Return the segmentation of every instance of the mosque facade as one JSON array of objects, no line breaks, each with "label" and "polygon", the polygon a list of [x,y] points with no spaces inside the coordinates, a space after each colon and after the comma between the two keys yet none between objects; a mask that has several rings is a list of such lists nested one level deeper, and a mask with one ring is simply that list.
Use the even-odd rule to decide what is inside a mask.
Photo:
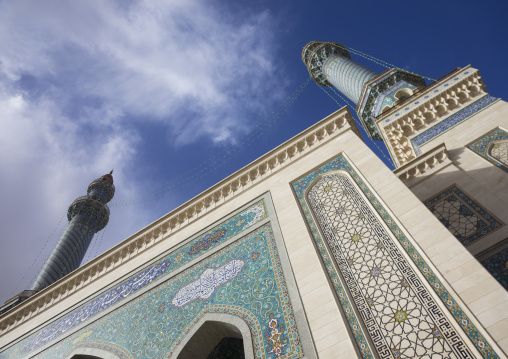
[{"label": "mosque facade", "polygon": [[[372,139],[384,141],[396,168],[392,171],[366,146],[347,106],[335,112],[84,265],[36,288],[36,293],[0,315],[0,358],[130,359],[135,358],[451,358],[507,358],[508,343],[508,104],[487,93],[479,71],[469,66],[456,69],[429,85],[419,75],[393,68],[378,74],[355,62],[342,44],[314,42],[307,44],[301,55],[312,79],[322,86],[333,87],[354,102],[361,124]],[[104,206],[111,198],[106,181],[95,187],[108,189],[91,198]]]}]

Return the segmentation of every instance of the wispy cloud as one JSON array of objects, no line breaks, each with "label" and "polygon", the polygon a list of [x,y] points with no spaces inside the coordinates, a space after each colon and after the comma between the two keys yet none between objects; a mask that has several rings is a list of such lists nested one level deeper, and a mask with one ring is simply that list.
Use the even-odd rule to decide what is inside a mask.
[{"label": "wispy cloud", "polygon": [[164,121],[174,132],[175,138],[181,143],[189,143],[204,135],[218,141],[224,139],[243,127],[241,114],[260,107],[266,99],[259,95],[271,86],[275,72],[270,40],[270,16],[267,12],[251,15],[239,21],[230,14],[219,12],[199,1],[171,2],[163,1],[119,3],[99,1],[76,2],[54,1],[47,2],[19,1],[4,4],[0,16],[1,70],[10,80],[21,82],[28,76],[34,77],[32,92],[56,89],[62,91],[58,96],[58,102],[71,108],[88,105],[94,107],[105,105],[117,109],[118,113],[148,120]]},{"label": "wispy cloud", "polygon": [[[138,152],[149,139],[140,137],[138,129],[145,123],[156,123],[163,126],[176,147],[204,139],[214,142],[235,141],[235,137],[247,131],[253,114],[259,113],[266,104],[280,94],[272,89],[281,78],[272,54],[271,28],[273,19],[268,12],[235,14],[213,8],[204,1],[88,1],[84,2],[20,0],[0,3],[0,166],[0,185],[5,191],[0,207],[1,243],[8,243],[8,249],[2,252],[0,260],[2,264],[0,302],[8,297],[19,276],[13,274],[32,262],[41,246],[72,200],[85,190],[93,175],[99,176],[115,165],[116,198],[127,198],[139,192],[139,184],[121,175],[136,165]],[[150,219],[150,213],[124,206],[115,210],[115,217],[123,220],[109,224],[106,235],[118,242]]]}]

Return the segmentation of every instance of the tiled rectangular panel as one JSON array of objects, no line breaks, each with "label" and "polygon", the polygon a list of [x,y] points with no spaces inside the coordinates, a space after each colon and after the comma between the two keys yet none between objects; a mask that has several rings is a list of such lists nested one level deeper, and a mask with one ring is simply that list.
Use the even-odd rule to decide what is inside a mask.
[{"label": "tiled rectangular panel", "polygon": [[425,202],[426,206],[461,243],[466,246],[484,237],[493,231],[501,227],[502,223],[462,191],[458,186],[454,185],[433,197]]}]

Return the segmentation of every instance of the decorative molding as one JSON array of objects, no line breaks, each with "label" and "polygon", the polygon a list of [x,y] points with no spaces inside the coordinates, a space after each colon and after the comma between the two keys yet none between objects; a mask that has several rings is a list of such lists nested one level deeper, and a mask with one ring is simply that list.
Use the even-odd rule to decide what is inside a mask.
[{"label": "decorative molding", "polygon": [[120,265],[139,255],[202,216],[220,206],[291,163],[297,158],[310,152],[320,145],[351,129],[360,139],[361,136],[348,109],[344,107],[274,149],[177,208],[89,262],[0,316],[0,338],[18,326],[78,291],[94,280],[105,275]]},{"label": "decorative molding", "polygon": [[487,94],[479,71],[468,66],[460,71],[454,71],[435,85],[431,84],[411,97],[411,102],[407,103],[394,114],[395,110],[380,115],[376,121],[398,167],[402,166],[416,158],[418,154],[414,150],[410,139],[415,137],[458,112]]},{"label": "decorative molding", "polygon": [[400,167],[392,172],[407,186],[410,187],[421,180],[423,176],[427,176],[434,173],[445,165],[451,163],[449,159],[447,150],[444,142],[433,149]]}]

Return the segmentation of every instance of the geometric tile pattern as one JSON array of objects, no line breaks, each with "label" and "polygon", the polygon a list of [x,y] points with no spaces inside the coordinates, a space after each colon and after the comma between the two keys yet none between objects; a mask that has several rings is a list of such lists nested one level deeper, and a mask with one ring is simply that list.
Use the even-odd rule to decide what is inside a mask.
[{"label": "geometric tile pattern", "polygon": [[[331,253],[317,221],[309,205],[307,194],[310,189],[319,178],[329,172],[343,171],[348,174],[356,186],[357,190],[365,196],[366,202],[389,230],[389,236],[396,240],[397,246],[402,249],[419,271],[415,278],[427,288],[436,294],[431,297],[441,302],[442,307],[446,309],[456,322],[457,333],[470,340],[478,352],[474,355],[480,355],[486,359],[494,359],[499,357],[478,328],[474,324],[462,309],[419,252],[378,198],[370,189],[346,157],[341,154],[300,179],[293,182],[292,186],[315,242],[317,249],[343,312],[362,358],[376,358],[369,337],[363,328],[361,316],[357,312],[355,302],[334,259],[333,253]],[[373,337],[371,341],[376,342],[377,337]],[[392,352],[392,357],[396,358],[396,353]],[[402,319],[404,315],[397,317]],[[434,311],[430,311],[432,316]]]},{"label": "geometric tile pattern", "polygon": [[474,242],[502,226],[501,222],[475,202],[455,185],[449,188],[425,202],[426,206],[457,239],[465,246]]},{"label": "geometric tile pattern", "polygon": [[412,146],[418,155],[420,151],[419,147],[455,126],[474,115],[478,112],[498,101],[499,99],[486,94],[485,96],[452,115],[411,139]]},{"label": "geometric tile pattern", "polygon": [[468,145],[467,146],[468,148],[496,166],[508,173],[508,132],[500,128],[496,128]]},{"label": "geometric tile pattern", "polygon": [[507,291],[508,289],[508,249],[504,249],[484,260],[481,263],[491,274]]},{"label": "geometric tile pattern", "polygon": [[[64,358],[73,351],[78,344],[85,347],[90,343],[100,341],[112,346],[118,346],[135,358],[165,359],[170,355],[206,313],[224,313],[242,318],[249,327],[255,358],[302,358],[304,354],[274,236],[270,222],[266,223],[219,251],[207,257],[148,291],[119,307],[110,313],[92,322],[78,332],[67,337],[37,355],[40,359]],[[244,263],[239,270],[236,266],[235,275],[221,281],[214,291],[205,296],[198,296],[193,300],[180,305],[171,304],[179,290],[200,278],[203,273],[211,269],[216,270],[230,263]],[[279,331],[276,344],[265,334],[274,328],[274,320]],[[19,358],[23,356],[11,349],[1,354],[1,358]]]},{"label": "geometric tile pattern", "polygon": [[363,320],[366,330],[372,339],[380,358],[432,358],[473,358],[474,356],[464,344],[447,318],[436,305],[429,292],[415,274],[375,215],[370,207],[359,193],[347,174],[341,173],[333,173],[321,177],[312,187],[308,193],[308,202],[314,213],[326,241]]},{"label": "geometric tile pattern", "polygon": [[[242,211],[210,229],[173,251],[163,258],[132,275],[118,285],[95,297],[51,324],[37,331],[17,344],[19,354],[26,354],[57,338],[73,328],[84,323],[107,309],[131,296],[148,285],[168,275],[184,265],[195,259],[197,255],[201,255],[256,224],[268,216],[268,214],[264,200],[260,200]],[[4,358],[2,353],[0,358]]]}]

